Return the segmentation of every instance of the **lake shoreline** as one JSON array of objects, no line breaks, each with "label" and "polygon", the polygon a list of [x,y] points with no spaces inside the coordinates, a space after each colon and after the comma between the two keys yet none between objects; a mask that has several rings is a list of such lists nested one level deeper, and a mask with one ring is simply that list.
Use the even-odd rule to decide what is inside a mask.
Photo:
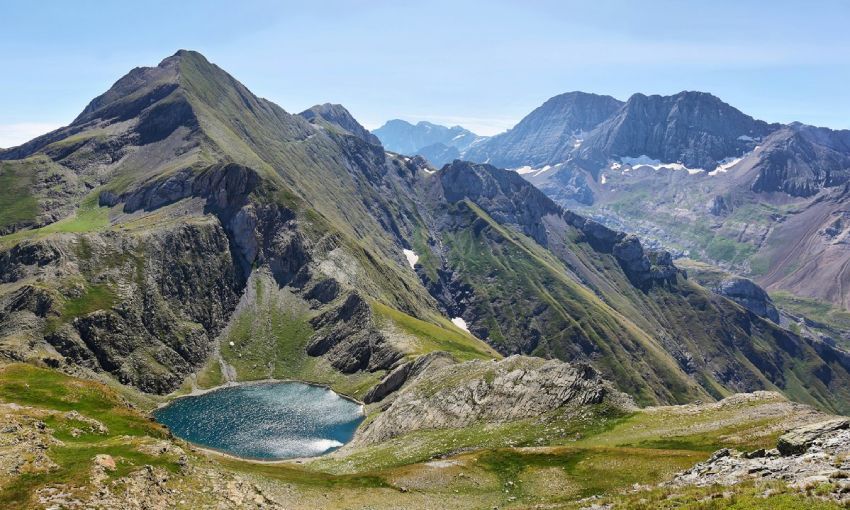
[{"label": "lake shoreline", "polygon": [[209,388],[195,388],[189,393],[177,395],[173,393],[165,396],[166,400],[159,403],[156,408],[157,410],[167,406],[178,399],[190,397],[195,397],[216,391],[229,388],[242,386],[268,384],[281,383],[297,383],[322,388],[338,395],[343,398],[360,405],[365,417],[365,408],[366,404],[353,396],[336,391],[328,384],[295,379],[277,379],[270,378],[266,379],[241,381],[229,381],[220,385]]},{"label": "lake shoreline", "polygon": [[[335,453],[351,441],[362,423],[366,420],[365,403],[353,397],[336,392],[329,385],[292,379],[263,379],[250,381],[231,381],[211,388],[195,389],[190,393],[179,395],[172,395],[150,412],[150,417],[169,431],[169,433],[193,449],[203,453],[240,461],[263,464],[300,464],[306,461]],[[174,423],[167,418],[163,418],[160,413],[168,414],[168,408],[190,398],[200,398],[214,393],[243,388],[270,386],[291,386],[312,387],[344,400],[347,406],[357,406],[350,411],[357,416],[357,424],[348,438],[320,436],[315,439],[336,443],[321,451],[310,452],[311,441],[303,442],[291,452],[297,455],[277,458],[262,451],[258,452],[259,456],[239,454],[240,447],[223,447],[211,446],[207,441],[197,442],[192,439],[192,434],[182,430],[179,426],[175,429]],[[183,410],[178,408],[170,412],[179,416]],[[304,416],[321,416],[321,413],[309,413]],[[286,438],[287,434],[281,434],[280,438]],[[287,409],[286,404],[278,409]]]}]

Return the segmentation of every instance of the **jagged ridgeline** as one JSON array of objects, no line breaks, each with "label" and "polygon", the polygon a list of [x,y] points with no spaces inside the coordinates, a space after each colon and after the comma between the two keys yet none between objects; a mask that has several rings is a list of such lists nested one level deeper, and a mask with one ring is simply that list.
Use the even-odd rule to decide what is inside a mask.
[{"label": "jagged ridgeline", "polygon": [[[78,373],[107,374],[148,392],[167,393],[188,382],[211,387],[226,379],[295,378],[323,382],[354,395],[376,399],[401,387],[421,356],[443,350],[454,363],[518,353],[589,363],[617,387],[644,403],[671,403],[718,398],[737,391],[778,389],[794,399],[832,410],[850,410],[850,362],[842,350],[799,337],[688,280],[665,253],[647,252],[637,240],[562,209],[514,172],[456,161],[435,172],[421,159],[390,154],[339,105],[321,105],[296,116],[257,96],[198,53],[181,51],[153,68],[136,68],[88,106],[71,125],[0,154],[0,280],[0,353],[6,358],[44,364]],[[470,332],[455,326],[449,318],[463,318]]]}]

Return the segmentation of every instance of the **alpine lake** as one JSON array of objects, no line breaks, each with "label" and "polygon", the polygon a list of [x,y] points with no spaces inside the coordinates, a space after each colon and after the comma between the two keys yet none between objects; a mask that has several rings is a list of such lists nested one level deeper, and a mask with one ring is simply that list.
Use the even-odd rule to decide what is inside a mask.
[{"label": "alpine lake", "polygon": [[279,460],[292,458],[317,456],[337,449],[352,439],[357,428],[364,418],[363,406],[324,387],[298,382],[264,382],[227,386],[197,395],[181,397],[154,412],[155,419],[169,428],[174,435],[197,445],[238,457],[259,460]]}]

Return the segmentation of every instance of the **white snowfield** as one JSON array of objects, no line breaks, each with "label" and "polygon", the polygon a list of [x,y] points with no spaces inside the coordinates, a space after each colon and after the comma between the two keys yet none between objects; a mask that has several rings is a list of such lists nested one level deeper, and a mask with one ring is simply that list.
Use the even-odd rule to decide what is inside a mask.
[{"label": "white snowfield", "polygon": [[467,325],[464,319],[459,317],[451,318],[451,322],[457,326],[465,331],[469,332]]},{"label": "white snowfield", "polygon": [[689,168],[679,162],[671,163],[663,163],[659,160],[650,158],[646,155],[642,155],[635,157],[621,157],[620,162],[622,165],[629,166],[633,168],[646,167],[650,167],[657,171],[663,168],[674,170],[684,170],[691,174],[695,174],[705,172],[705,170],[700,168]]},{"label": "white snowfield", "polygon": [[415,265],[418,261],[419,257],[414,251],[407,249],[403,249],[403,252],[411,268],[415,268]]},{"label": "white snowfield", "polygon": [[554,168],[560,167],[564,163],[559,163],[553,166],[548,164],[541,167],[535,168],[527,165],[519,168],[511,169],[521,175],[531,174],[532,172],[536,176],[540,175]]}]

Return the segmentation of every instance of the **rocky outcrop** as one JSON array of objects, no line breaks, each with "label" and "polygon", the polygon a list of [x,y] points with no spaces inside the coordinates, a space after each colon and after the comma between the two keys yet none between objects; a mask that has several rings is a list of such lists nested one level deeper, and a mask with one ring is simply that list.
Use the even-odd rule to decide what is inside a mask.
[{"label": "rocky outcrop", "polygon": [[683,273],[673,263],[672,256],[669,252],[646,250],[637,236],[613,230],[594,220],[576,214],[570,211],[565,211],[562,216],[568,224],[576,228],[583,234],[584,238],[593,248],[602,253],[610,253],[614,256],[633,285],[644,290],[655,284],[671,284],[675,283],[677,275]]},{"label": "rocky outcrop", "polygon": [[632,235],[626,235],[613,246],[612,253],[618,261],[626,274],[635,286],[639,288],[645,288],[656,282],[665,282],[674,283],[678,271],[673,264],[671,255],[667,252],[654,252],[646,253],[637,237]]},{"label": "rocky outcrop", "polygon": [[320,125],[322,120],[373,145],[381,145],[381,142],[377,136],[371,133],[354,119],[350,112],[341,105],[337,104],[325,103],[326,104],[316,105],[298,114],[312,123]]},{"label": "rocky outcrop", "polygon": [[62,256],[61,250],[55,243],[40,241],[24,241],[8,250],[0,251],[0,283],[8,283],[20,280],[37,273],[40,268],[59,262]]},{"label": "rocky outcrop", "polygon": [[439,176],[442,192],[446,200],[453,203],[469,199],[500,223],[515,225],[541,245],[547,246],[546,232],[541,219],[548,214],[561,214],[561,209],[541,192],[514,172],[504,171],[489,165],[480,165],[463,161],[455,161],[440,171]]},{"label": "rocky outcrop", "polygon": [[768,319],[778,324],[780,319],[779,313],[767,292],[749,279],[738,277],[733,277],[722,281],[715,290],[720,294],[731,299],[757,315]]},{"label": "rocky outcrop", "polygon": [[323,313],[312,320],[311,324],[317,331],[306,348],[309,356],[325,356],[333,367],[344,373],[351,373],[361,370],[373,371],[390,368],[402,355],[389,344],[374,324],[370,307],[358,293],[352,291],[343,302],[334,308]]},{"label": "rocky outcrop", "polygon": [[629,406],[630,400],[610,387],[593,368],[583,364],[568,364],[560,361],[520,356],[512,356],[500,361],[474,361],[431,368],[409,382],[395,397],[391,405],[359,433],[356,441],[361,444],[378,442],[400,435],[423,429],[459,428],[475,423],[496,423],[535,417],[578,407],[610,402],[615,405]]},{"label": "rocky outcrop", "polygon": [[753,192],[784,192],[792,196],[807,197],[814,195],[824,188],[843,185],[850,180],[850,131],[844,130],[838,131],[799,124],[792,124],[781,129],[767,137],[757,155],[757,160],[753,165],[753,172],[757,174],[751,185]]},{"label": "rocky outcrop", "polygon": [[379,402],[402,387],[408,381],[415,378],[426,370],[434,366],[441,366],[455,363],[455,360],[448,353],[437,351],[418,357],[413,361],[400,365],[394,369],[388,374],[376,385],[368,391],[363,400],[367,404]]},{"label": "rocky outcrop", "polygon": [[724,448],[716,452],[707,460],[678,475],[666,485],[673,486],[697,485],[695,486],[733,485],[746,481],[764,482],[781,481],[796,489],[807,490],[818,488],[820,496],[844,503],[850,502],[850,483],[847,479],[850,465],[850,431],[847,419],[841,418],[804,426],[789,432],[780,438],[777,449],[766,450],[762,449],[746,453]]},{"label": "rocky outcrop", "polygon": [[804,454],[813,445],[817,442],[834,435],[838,431],[850,428],[850,419],[846,418],[838,418],[805,426],[790,431],[779,438],[777,444],[777,448],[780,454],[787,456]]}]

